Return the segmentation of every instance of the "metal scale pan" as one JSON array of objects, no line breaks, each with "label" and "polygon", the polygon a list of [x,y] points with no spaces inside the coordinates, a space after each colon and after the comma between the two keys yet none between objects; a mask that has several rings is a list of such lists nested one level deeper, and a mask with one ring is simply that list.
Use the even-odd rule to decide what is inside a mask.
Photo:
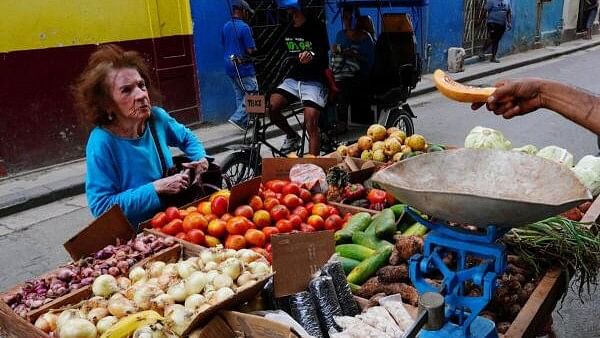
[{"label": "metal scale pan", "polygon": [[448,221],[471,224],[481,227],[492,225],[500,227],[517,227],[557,215],[592,198],[591,194],[569,169],[564,166],[546,159],[518,152],[483,149],[457,149],[447,151],[428,153],[404,160],[376,173],[371,179],[400,200],[431,216]]}]

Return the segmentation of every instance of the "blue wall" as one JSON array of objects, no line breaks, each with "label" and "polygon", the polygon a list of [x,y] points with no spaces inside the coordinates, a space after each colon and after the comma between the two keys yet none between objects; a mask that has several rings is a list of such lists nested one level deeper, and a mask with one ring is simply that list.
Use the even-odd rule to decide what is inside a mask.
[{"label": "blue wall", "polygon": [[201,109],[203,121],[218,122],[226,121],[229,116],[233,111],[235,106],[234,99],[234,92],[228,76],[225,74],[223,56],[224,51],[221,42],[221,30],[226,21],[230,19],[230,12],[227,1],[221,0],[192,0],[191,4],[192,18],[194,25],[194,33],[195,55],[199,82]]},{"label": "blue wall", "polygon": [[452,0],[454,1],[430,1],[429,6],[429,18],[428,39],[427,43],[431,44],[432,49],[432,53],[429,71],[431,72],[437,68],[447,69],[447,49],[450,47],[463,47],[464,23],[464,1]]}]

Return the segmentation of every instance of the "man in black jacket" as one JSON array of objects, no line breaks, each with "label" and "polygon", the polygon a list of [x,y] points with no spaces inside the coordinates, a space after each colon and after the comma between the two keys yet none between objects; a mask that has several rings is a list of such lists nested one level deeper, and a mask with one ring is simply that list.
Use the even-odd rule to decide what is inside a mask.
[{"label": "man in black jacket", "polygon": [[314,155],[319,155],[320,143],[319,116],[327,101],[327,90],[324,77],[324,73],[328,66],[328,54],[329,44],[325,24],[304,14],[298,4],[290,1],[286,5],[281,7],[286,9],[292,17],[292,25],[285,35],[284,40],[289,55],[295,59],[288,75],[270,97],[270,118],[276,125],[286,133],[286,139],[281,149],[282,152],[287,153],[297,150],[299,143],[299,137],[282,115],[280,111],[292,101],[300,100],[304,108],[304,120],[309,138],[309,152]]}]

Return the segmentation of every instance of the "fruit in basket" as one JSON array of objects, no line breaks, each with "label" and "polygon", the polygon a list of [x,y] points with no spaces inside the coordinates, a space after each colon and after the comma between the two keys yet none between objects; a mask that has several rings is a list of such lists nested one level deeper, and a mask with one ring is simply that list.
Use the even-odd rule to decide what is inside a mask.
[{"label": "fruit in basket", "polygon": [[398,131],[399,131],[401,130],[397,127],[391,127],[386,130],[387,137],[391,136],[392,133]]},{"label": "fruit in basket", "polygon": [[266,236],[265,235],[262,231],[254,229],[248,229],[245,234],[244,237],[247,243],[252,246],[260,247],[262,248],[265,244],[266,240]]},{"label": "fruit in basket", "polygon": [[347,151],[347,156],[358,158],[356,157],[360,157],[361,153],[361,151],[356,143],[352,145],[348,146]]},{"label": "fruit in basket", "polygon": [[237,235],[229,235],[226,240],[225,244],[225,248],[229,249],[240,250],[245,248],[246,246],[246,240],[243,235],[239,235],[235,234]]},{"label": "fruit in basket", "polygon": [[288,208],[286,206],[282,205],[276,205],[271,209],[270,214],[273,221],[277,221],[288,218],[290,213]]},{"label": "fruit in basket", "polygon": [[357,144],[359,149],[362,151],[369,150],[371,149],[373,144],[373,140],[371,137],[367,136],[361,136],[358,140]]},{"label": "fruit in basket", "polygon": [[405,145],[402,145],[401,150],[402,153],[404,154],[412,152],[412,150],[409,146]]},{"label": "fruit in basket", "polygon": [[216,237],[209,235],[205,235],[205,243],[207,247],[216,247],[216,246],[221,244],[221,241]]},{"label": "fruit in basket", "polygon": [[328,185],[327,196],[327,200],[335,201],[339,201],[341,197],[342,189],[349,184],[349,176],[347,172],[339,167],[335,166],[328,170],[327,174],[326,179]]},{"label": "fruit in basket", "polygon": [[395,162],[397,162],[401,160],[403,155],[405,154],[401,152],[399,152],[393,155],[395,156],[392,157],[392,161]]},{"label": "fruit in basket", "polygon": [[197,212],[192,212],[185,217],[182,224],[183,230],[185,232],[187,232],[193,229],[205,230],[208,225],[208,222],[204,216]]},{"label": "fruit in basket", "polygon": [[374,124],[369,127],[367,131],[367,135],[372,138],[373,141],[382,141],[386,138],[387,134],[387,130],[386,129],[383,125],[378,124]]},{"label": "fruit in basket", "polygon": [[340,145],[336,150],[337,153],[341,156],[347,156],[348,146],[344,145]]},{"label": "fruit in basket", "polygon": [[414,134],[410,136],[405,140],[405,144],[410,147],[413,151],[423,151],[426,147],[426,140],[422,135],[416,134]]},{"label": "fruit in basket", "polygon": [[329,216],[330,212],[330,206],[324,203],[317,203],[313,206],[312,211],[312,215],[318,215],[322,217],[324,219]]},{"label": "fruit in basket", "polygon": [[372,160],[373,160],[373,152],[370,150],[365,150],[361,153],[360,158],[365,161]]},{"label": "fruit in basket", "polygon": [[289,220],[285,219],[280,219],[282,220],[277,221],[275,225],[279,232],[280,233],[288,233],[292,231],[293,229],[293,225]]},{"label": "fruit in basket", "polygon": [[319,215],[314,214],[310,216],[307,221],[307,224],[311,226],[316,230],[322,230],[324,227],[324,218]]},{"label": "fruit in basket", "polygon": [[212,213],[220,217],[221,216],[227,212],[228,208],[229,201],[227,200],[229,199],[224,196],[220,195],[214,198],[211,202],[211,209]]},{"label": "fruit in basket", "polygon": [[391,133],[389,137],[394,137],[400,140],[402,144],[404,144],[407,137],[405,132],[401,130],[396,130]]},{"label": "fruit in basket", "polygon": [[344,188],[342,197],[347,200],[349,201],[353,201],[366,197],[366,190],[364,186],[362,184],[356,183],[357,184],[352,184]]},{"label": "fruit in basket", "polygon": [[390,156],[388,157],[393,157],[393,155],[401,151],[402,145],[402,144],[397,138],[393,137],[389,138],[385,141],[385,155]]},{"label": "fruit in basket", "polygon": [[177,219],[181,218],[180,213],[178,208],[174,207],[168,207],[165,211],[165,213],[167,217],[167,221],[169,222],[175,219]]},{"label": "fruit in basket", "polygon": [[298,196],[300,193],[300,186],[296,183],[292,182],[288,182],[282,189],[282,193],[283,195],[292,194]]},{"label": "fruit in basket", "polygon": [[288,209],[292,210],[299,206],[303,204],[303,201],[297,195],[293,194],[287,194],[282,198],[282,202]]},{"label": "fruit in basket", "polygon": [[262,229],[262,231],[265,235],[265,237],[266,241],[270,241],[271,236],[279,233],[279,229],[277,227],[271,226],[267,226]]},{"label": "fruit in basket", "polygon": [[271,223],[271,216],[269,212],[265,210],[259,210],[254,213],[252,220],[256,225],[259,229],[265,227],[269,226]]},{"label": "fruit in basket", "polygon": [[219,219],[215,219],[211,221],[210,221],[208,225],[207,231],[209,235],[219,238],[226,234],[227,230],[226,226],[227,222],[224,221]]},{"label": "fruit in basket", "polygon": [[381,149],[382,151],[385,147],[385,142],[383,141],[377,141],[373,143],[372,150],[375,151]]},{"label": "fruit in basket", "polygon": [[226,224],[226,229],[229,234],[236,235],[242,235],[248,230],[249,226],[248,221],[245,217],[241,216],[235,216],[228,220]]},{"label": "fruit in basket", "polygon": [[253,218],[254,210],[251,206],[247,205],[242,205],[238,207],[237,207],[234,213],[235,216],[243,216],[249,219]]},{"label": "fruit in basket", "polygon": [[211,203],[208,201],[204,201],[199,203],[197,208],[199,212],[206,216],[207,215],[211,214]]},{"label": "fruit in basket", "polygon": [[216,197],[221,196],[225,197],[225,198],[229,199],[230,195],[230,191],[227,189],[223,189],[211,194],[211,196],[209,198],[209,202],[212,202]]},{"label": "fruit in basket", "polygon": [[166,234],[169,235],[174,236],[179,233],[183,231],[183,221],[179,219],[174,219],[162,227],[161,231]]},{"label": "fruit in basket", "polygon": [[150,223],[154,229],[160,228],[165,225],[168,221],[168,219],[165,212],[158,212],[152,219]]},{"label": "fruit in basket", "polygon": [[382,162],[386,162],[386,154],[385,154],[383,149],[379,149],[374,151],[373,150],[372,159],[375,161]]},{"label": "fruit in basket", "polygon": [[445,96],[456,101],[463,102],[486,102],[487,98],[495,92],[496,88],[490,87],[480,88],[461,84],[453,80],[450,76],[438,68],[433,74],[433,78],[436,88]]},{"label": "fruit in basket", "polygon": [[249,199],[248,204],[251,208],[255,211],[261,210],[263,207],[263,201],[261,197],[257,195],[254,195]]},{"label": "fruit in basket", "polygon": [[198,229],[191,229],[187,234],[189,241],[195,244],[202,245],[204,245],[205,241],[205,235],[203,231]]}]

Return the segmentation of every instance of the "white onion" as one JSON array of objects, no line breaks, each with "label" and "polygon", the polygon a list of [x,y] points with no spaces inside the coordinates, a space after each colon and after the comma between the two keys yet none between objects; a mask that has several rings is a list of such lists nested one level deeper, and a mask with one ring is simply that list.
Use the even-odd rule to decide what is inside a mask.
[{"label": "white onion", "polygon": [[192,294],[186,298],[184,305],[186,309],[191,310],[189,311],[195,312],[200,306],[206,302],[206,300],[204,296],[197,294]]},{"label": "white onion", "polygon": [[208,284],[213,283],[215,277],[219,275],[219,274],[218,270],[212,270],[207,272]]},{"label": "white onion", "polygon": [[60,313],[60,314],[57,318],[56,324],[57,328],[59,328],[67,321],[72,319],[81,318],[82,320],[83,316],[82,314],[79,310],[73,309],[68,309],[64,311]]},{"label": "white onion", "polygon": [[167,335],[163,332],[164,327],[160,323],[157,323],[153,324],[140,327],[133,332],[132,338],[167,338]]},{"label": "white onion", "polygon": [[237,256],[243,263],[248,264],[262,257],[261,256],[261,255],[254,251],[249,249],[242,249],[238,251]]},{"label": "white onion", "polygon": [[146,310],[150,308],[152,299],[164,293],[158,286],[151,285],[150,283],[146,285],[142,286],[135,291],[132,299],[135,304],[138,308],[142,310]]},{"label": "white onion", "polygon": [[237,285],[241,287],[247,284],[252,281],[255,281],[253,274],[248,271],[244,271],[237,279]]},{"label": "white onion", "polygon": [[204,266],[203,271],[208,272],[219,269],[218,268],[218,263],[217,263],[213,261],[206,263]]},{"label": "white onion", "polygon": [[264,262],[260,261],[256,261],[249,264],[248,267],[251,273],[255,274],[258,278],[259,278],[268,274],[271,272],[271,267],[270,269],[269,265]]},{"label": "white onion", "polygon": [[150,300],[150,309],[160,313],[163,313],[165,308],[169,305],[171,305],[175,303],[174,299],[168,294],[162,294]]},{"label": "white onion", "polygon": [[216,291],[212,290],[210,291],[205,291],[204,294],[205,299],[209,302],[214,299],[214,295],[216,294]]},{"label": "white onion", "polygon": [[129,273],[129,279],[134,283],[140,280],[148,278],[147,277],[147,272],[142,267],[136,266],[138,267],[134,267]]},{"label": "white onion", "polygon": [[108,302],[108,306],[107,308],[110,314],[119,318],[121,318],[133,313],[137,312],[134,303],[121,294],[117,293],[110,298]]},{"label": "white onion", "polygon": [[221,263],[220,266],[220,270],[234,280],[238,278],[241,273],[243,269],[243,265],[241,261],[239,259],[235,258],[228,258],[228,259]]},{"label": "white onion", "polygon": [[177,273],[177,268],[175,263],[168,263],[170,264],[166,264],[162,270],[161,275],[167,274],[168,275],[175,276],[179,273]]},{"label": "white onion", "polygon": [[197,294],[201,293],[205,286],[208,282],[208,277],[206,273],[199,271],[194,271],[186,280],[186,289],[188,294]]},{"label": "white onion", "polygon": [[186,299],[188,294],[186,289],[185,282],[183,281],[179,281],[173,285],[168,288],[167,293],[173,298],[175,302],[182,302]]},{"label": "white onion", "polygon": [[176,266],[178,275],[182,278],[186,278],[190,276],[195,270],[192,263],[191,263],[187,261],[181,261],[176,264]]},{"label": "white onion", "polygon": [[132,284],[131,280],[129,278],[122,276],[118,277],[117,278],[117,284],[120,290],[125,290],[129,288]]},{"label": "white onion", "polygon": [[95,324],[101,319],[109,315],[107,308],[99,307],[100,308],[95,308],[89,311],[87,315],[87,320]]},{"label": "white onion", "polygon": [[118,317],[112,316],[108,316],[99,320],[97,324],[96,325],[97,330],[100,335],[107,331],[109,329],[119,321]]},{"label": "white onion", "polygon": [[233,296],[235,293],[231,288],[225,287],[217,290],[214,297],[215,297],[216,302],[218,303],[222,302],[228,298]]},{"label": "white onion", "polygon": [[155,261],[151,263],[150,264],[148,268],[148,274],[152,277],[156,277],[160,276],[163,272],[163,270],[167,264],[165,262],[161,261]]},{"label": "white onion", "polygon": [[97,330],[94,324],[93,324],[87,320],[80,318],[75,318],[66,321],[58,330],[59,336],[61,338],[97,338]]},{"label": "white onion", "polygon": [[107,274],[98,276],[93,282],[92,289],[93,293],[97,296],[101,296],[107,298],[111,296],[111,295],[119,290],[117,281],[114,276]]},{"label": "white onion", "polygon": [[195,269],[193,270],[198,270],[202,267],[199,266],[199,262],[198,257],[190,257],[184,261],[188,262],[187,263],[191,264],[191,266]]},{"label": "white onion", "polygon": [[218,290],[222,288],[229,288],[233,285],[233,281],[232,278],[227,275],[223,274],[219,274],[214,278],[213,283],[214,287]]},{"label": "white onion", "polygon": [[38,328],[46,333],[49,333],[55,330],[56,330],[58,317],[56,314],[47,312],[36,319],[34,326]]},{"label": "white onion", "polygon": [[103,297],[97,296],[96,296],[84,301],[84,302],[80,309],[82,313],[86,313],[95,308],[99,308],[103,307],[106,308],[108,304],[108,300]]},{"label": "white onion", "polygon": [[237,251],[233,249],[225,249],[224,251],[224,255],[225,259],[232,258],[232,257],[236,257],[237,253]]},{"label": "white onion", "polygon": [[215,254],[212,250],[208,249],[201,252],[199,258],[200,256],[200,259],[205,265],[210,262],[215,262],[216,260]]},{"label": "white onion", "polygon": [[187,310],[183,305],[178,304],[174,304],[165,308],[165,317],[168,328],[169,327],[176,333],[180,335],[184,332],[188,325],[192,321],[193,313]]}]

